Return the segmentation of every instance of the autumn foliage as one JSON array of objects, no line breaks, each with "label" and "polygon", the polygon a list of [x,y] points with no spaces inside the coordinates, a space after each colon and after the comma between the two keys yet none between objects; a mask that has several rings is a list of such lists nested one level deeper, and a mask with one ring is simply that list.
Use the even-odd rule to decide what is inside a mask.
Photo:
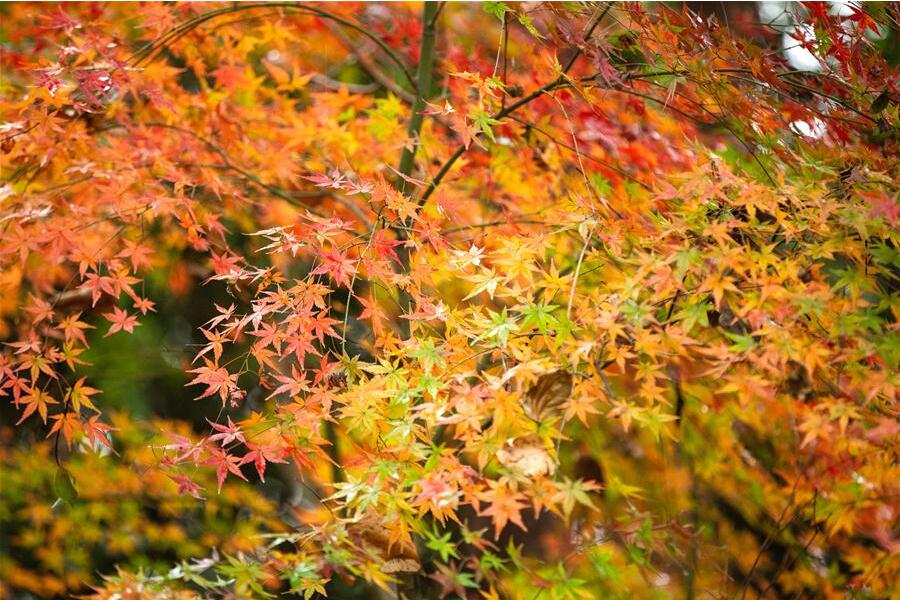
[{"label": "autumn foliage", "polygon": [[898,99],[896,4],[791,4],[767,24],[747,5],[723,13],[630,3],[256,3],[15,3],[2,5],[0,245],[0,520],[0,597],[93,595],[97,598],[259,596],[362,598],[389,590],[405,598],[891,597],[900,578],[898,371]]}]

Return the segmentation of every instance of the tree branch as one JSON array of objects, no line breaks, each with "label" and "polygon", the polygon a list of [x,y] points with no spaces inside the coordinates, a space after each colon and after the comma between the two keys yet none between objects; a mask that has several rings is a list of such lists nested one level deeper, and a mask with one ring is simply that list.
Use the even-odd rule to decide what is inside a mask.
[{"label": "tree branch", "polygon": [[401,70],[411,85],[416,86],[411,74],[397,53],[379,37],[370,32],[362,26],[340,16],[320,8],[291,2],[263,2],[257,3],[237,4],[204,13],[179,25],[158,39],[147,44],[132,55],[132,59],[136,65],[145,60],[152,60],[155,55],[169,44],[174,42],[205,22],[222,15],[245,10],[250,10],[258,8],[282,8],[309,12],[323,19],[331,20],[345,27],[355,30],[377,44]]},{"label": "tree branch", "polygon": [[359,63],[372,78],[379,84],[406,102],[412,104],[415,102],[415,95],[403,88],[386,73],[380,67],[366,50],[357,48],[349,37],[338,27],[331,23],[326,23],[326,25],[339,41],[355,56]]},{"label": "tree branch", "polygon": [[[400,159],[399,171],[401,175],[409,176],[413,169],[416,150],[419,144],[419,136],[424,118],[423,112],[426,98],[430,92],[435,54],[435,22],[438,10],[438,3],[430,0],[424,3],[422,40],[420,51],[420,60],[417,68],[416,95],[412,108],[412,113],[407,132],[408,140]],[[399,190],[405,193],[408,188],[407,182],[401,177],[397,184]]]},{"label": "tree branch", "polygon": [[[507,107],[503,108],[490,117],[495,120],[500,120],[548,92],[560,87],[565,87],[569,86],[567,75],[582,52],[580,46],[568,61],[561,73],[557,78]],[[468,148],[464,145],[460,145],[442,166],[438,172],[429,184],[419,201],[421,206],[433,193],[455,163]],[[606,7],[593,21],[583,38],[587,40],[611,8],[613,3],[608,3]]]}]

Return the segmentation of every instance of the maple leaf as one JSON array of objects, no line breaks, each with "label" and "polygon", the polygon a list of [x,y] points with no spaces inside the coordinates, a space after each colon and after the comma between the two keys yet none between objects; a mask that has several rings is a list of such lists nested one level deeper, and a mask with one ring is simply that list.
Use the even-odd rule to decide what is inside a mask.
[{"label": "maple leaf", "polygon": [[226,253],[220,255],[213,251],[211,253],[210,260],[213,270],[217,275],[221,275],[239,271],[239,267],[242,261],[240,257]]},{"label": "maple leaf", "polygon": [[235,65],[222,64],[215,69],[210,74],[216,78],[216,81],[224,86],[230,91],[234,91],[246,82],[246,68]]},{"label": "maple leaf", "polygon": [[456,112],[449,100],[445,100],[443,106],[438,105],[427,101],[424,103],[429,107],[419,112],[420,114],[427,115],[437,115],[446,116]]},{"label": "maple leaf", "polygon": [[181,495],[186,494],[201,500],[204,498],[200,495],[202,489],[199,485],[183,474],[168,474],[168,477],[178,485],[178,493]]},{"label": "maple leaf", "polygon": [[489,507],[478,513],[482,515],[491,517],[495,532],[495,537],[499,537],[500,532],[504,529],[508,522],[512,522],[522,529],[527,530],[521,518],[521,512],[527,505],[523,494],[511,491],[506,484],[492,480],[487,482],[490,489],[478,494],[478,498],[490,503]]},{"label": "maple leaf", "polygon": [[595,492],[601,489],[599,485],[591,481],[573,480],[565,476],[562,482],[555,482],[559,491],[553,498],[553,502],[557,502],[562,503],[563,512],[566,518],[570,517],[574,508],[576,503],[581,504],[596,511],[596,507],[588,492]]},{"label": "maple leaf", "polygon": [[402,318],[410,320],[428,321],[435,320],[446,321],[447,317],[447,306],[441,301],[435,302],[423,296],[416,297],[416,310],[399,316]]},{"label": "maple leaf", "polygon": [[384,330],[387,317],[385,313],[374,298],[368,299],[357,297],[357,301],[362,305],[363,309],[356,319],[363,320],[370,320],[373,331],[376,335],[380,335]]},{"label": "maple leaf", "polygon": [[38,323],[44,320],[52,320],[54,314],[53,307],[49,302],[36,297],[32,294],[30,296],[31,304],[25,308],[25,311],[31,313],[33,316],[33,322]]},{"label": "maple leaf", "polygon": [[259,446],[250,451],[242,457],[239,464],[242,465],[249,463],[253,463],[259,476],[261,481],[265,483],[264,475],[267,462],[286,463],[280,452],[277,452],[275,448],[271,446]]},{"label": "maple leaf", "polygon": [[592,396],[584,392],[571,395],[569,398],[565,408],[565,421],[575,417],[583,424],[588,426],[588,419],[591,414],[599,414],[600,412],[595,405],[597,400],[596,396]]},{"label": "maple leaf", "polygon": [[16,425],[20,424],[37,411],[44,423],[47,424],[48,410],[48,405],[53,404],[57,404],[57,401],[37,387],[33,387],[28,394],[20,399],[20,403],[25,405],[23,413]]},{"label": "maple leaf", "polygon": [[[269,462],[292,460],[314,487],[334,487],[328,509],[302,515],[310,530],[283,537],[299,551],[276,556],[258,543],[216,541],[244,550],[217,565],[236,596],[264,595],[276,587],[296,595],[322,595],[334,572],[389,588],[393,574],[422,570],[421,562],[389,553],[415,533],[430,550],[428,572],[446,594],[467,597],[540,592],[557,599],[599,595],[641,596],[648,581],[622,569],[654,575],[669,569],[665,555],[691,555],[697,582],[717,582],[724,597],[740,595],[742,582],[716,576],[756,554],[760,565],[785,564],[750,535],[783,517],[798,534],[826,521],[828,536],[815,539],[817,561],[796,560],[770,590],[820,598],[840,588],[886,598],[895,587],[885,560],[898,546],[892,503],[896,390],[896,224],[900,221],[892,157],[896,69],[873,34],[891,14],[876,6],[804,5],[779,31],[790,48],[772,48],[764,26],[725,10],[732,25],[661,4],[539,9],[492,1],[482,7],[504,24],[499,47],[484,34],[485,11],[460,6],[439,20],[448,35],[432,49],[417,12],[389,3],[359,20],[351,7],[313,5],[314,17],[264,14],[250,5],[72,3],[46,9],[19,2],[4,7],[3,83],[0,143],[5,182],[0,185],[0,394],[24,420],[40,414],[52,443],[13,428],[0,460],[23,494],[52,467],[54,437],[106,449],[112,445],[82,371],[92,324],[105,315],[110,331],[131,331],[151,311],[172,322],[181,303],[201,311],[211,296],[191,289],[197,278],[235,299],[202,325],[187,384],[238,409],[240,375],[259,378],[249,417],[236,423],[223,409],[201,441],[170,434],[159,455],[165,490],[138,446],[149,431],[121,436],[133,471],[74,453],[66,459],[72,473],[158,498],[175,491],[197,499],[207,474],[222,484],[250,464],[262,480]],[[529,564],[512,541],[502,550],[465,524],[470,505],[502,537],[510,522],[524,529],[521,511],[554,513],[613,534],[620,544],[574,544],[567,527],[541,528],[546,564]],[[74,570],[61,578],[40,561],[13,566],[32,594],[66,595],[96,567],[66,555],[60,545],[96,528],[87,510],[67,536],[45,536],[47,503],[38,498],[27,515],[47,557]],[[375,84],[344,83],[309,70],[364,37],[381,49],[357,57]],[[440,101],[405,103],[407,62],[465,69],[439,81]],[[703,457],[702,482],[716,504],[692,502],[678,448]],[[130,524],[119,497],[103,504],[110,549],[121,546],[115,527]],[[210,514],[194,510],[163,516],[207,541]],[[268,511],[246,485],[216,501],[245,506],[241,519]],[[714,545],[670,509],[694,504],[696,521],[729,535]],[[106,597],[149,584],[139,573],[100,584]],[[154,306],[136,275],[147,273],[147,287],[186,301]],[[615,468],[603,476],[608,507],[597,503],[598,453]],[[319,27],[326,14],[363,25],[351,31]],[[60,502],[49,525],[68,525],[74,506]],[[132,57],[135,34],[158,40]],[[389,167],[414,149],[412,170]],[[33,553],[18,537],[5,554]],[[185,562],[176,572],[200,574],[199,564]],[[566,439],[559,463],[553,447]]]},{"label": "maple leaf", "polygon": [[207,421],[218,433],[209,436],[208,440],[212,442],[219,441],[223,447],[235,441],[245,443],[246,441],[240,427],[234,424],[229,416],[227,425],[218,424],[208,420]]},{"label": "maple leaf", "polygon": [[329,317],[326,311],[322,311],[314,316],[313,320],[310,324],[310,328],[314,336],[318,339],[320,343],[324,344],[326,334],[331,337],[339,338],[340,334],[335,331],[332,326],[341,322],[339,320]]},{"label": "maple leaf", "polygon": [[41,339],[34,335],[29,337],[29,339],[16,342],[5,342],[5,345],[14,348],[16,354],[23,354],[27,352],[41,353]]},{"label": "maple leaf", "polygon": [[470,264],[477,266],[481,266],[484,256],[484,249],[472,244],[467,251],[454,250],[453,253],[456,257],[454,264],[460,269],[464,268]]},{"label": "maple leaf", "polygon": [[92,295],[92,308],[96,305],[103,293],[106,293],[112,296],[115,295],[111,278],[107,276],[102,276],[97,273],[88,273],[84,276],[86,281],[81,288],[90,290]]},{"label": "maple leaf", "polygon": [[47,436],[48,438],[58,432],[61,432],[66,442],[66,447],[71,449],[71,443],[73,432],[82,429],[77,414],[73,412],[65,412],[67,413],[53,415],[50,417],[54,422]]},{"label": "maple leaf", "polygon": [[312,274],[328,274],[340,285],[347,287],[350,285],[350,277],[356,270],[356,262],[337,250],[331,250],[321,253],[320,258],[323,264],[312,271]]},{"label": "maple leaf", "polygon": [[89,68],[91,69],[76,71],[75,77],[78,83],[78,89],[86,100],[88,104],[81,103],[82,109],[87,110],[100,106],[114,92],[115,88],[110,72],[102,68]]},{"label": "maple leaf", "polygon": [[261,348],[272,346],[276,351],[280,352],[282,344],[284,333],[275,323],[269,322],[260,323],[259,329],[249,332],[249,334],[259,338],[260,340],[254,345]]},{"label": "maple leaf", "polygon": [[346,193],[349,195],[356,195],[360,194],[365,195],[371,195],[375,190],[375,186],[373,182],[368,180],[362,180],[357,182],[349,181],[346,185]]},{"label": "maple leaf", "polygon": [[130,315],[124,310],[117,307],[113,307],[113,311],[109,313],[104,313],[103,316],[112,323],[104,337],[107,337],[119,331],[124,331],[129,333],[133,333],[134,327],[140,325],[136,316]]},{"label": "maple leaf", "polygon": [[198,375],[186,385],[206,385],[207,387],[203,394],[194,399],[197,400],[218,394],[222,400],[223,406],[231,394],[232,396],[237,389],[238,374],[231,374],[225,367],[219,367],[208,359],[204,359],[205,366],[186,371],[189,373],[194,373]]},{"label": "maple leaf", "polygon": [[240,469],[240,458],[229,454],[222,450],[217,448],[213,448],[209,456],[203,463],[208,466],[212,466],[216,467],[217,487],[219,493],[228,474],[230,473],[246,481],[248,481]]},{"label": "maple leaf", "polygon": [[882,217],[887,220],[891,227],[896,227],[900,219],[900,203],[896,195],[892,198],[885,193],[879,194],[866,194],[865,196],[871,208],[868,214],[872,217]]},{"label": "maple leaf", "polygon": [[702,289],[711,291],[716,308],[721,308],[723,298],[725,291],[739,292],[738,288],[734,285],[734,279],[719,272],[706,279]]},{"label": "maple leaf", "polygon": [[287,338],[285,346],[285,354],[289,354],[293,353],[298,362],[302,362],[309,353],[319,357],[320,353],[313,343],[314,339],[312,332],[308,331],[301,331]]},{"label": "maple leaf", "polygon": [[141,281],[137,278],[129,275],[126,269],[116,269],[109,277],[110,283],[113,289],[113,296],[118,297],[121,292],[123,291],[136,300],[138,298],[132,288],[132,285]]},{"label": "maple leaf", "polygon": [[848,7],[852,13],[845,18],[855,23],[859,32],[865,34],[866,30],[869,30],[876,35],[879,29],[877,21],[875,21],[863,7],[851,4]]},{"label": "maple leaf", "polygon": [[405,221],[416,220],[418,217],[419,205],[415,202],[405,195],[392,188],[384,189],[388,185],[382,181],[375,199],[383,201],[385,206],[395,213],[401,220]]},{"label": "maple leaf", "polygon": [[73,30],[82,28],[82,24],[77,20],[65,12],[60,5],[55,12],[48,14],[43,14],[38,17],[42,23],[41,27],[45,29],[59,29],[64,30],[67,34],[72,32]]},{"label": "maple leaf", "polygon": [[324,187],[342,190],[348,182],[347,178],[338,169],[334,169],[330,176],[323,174],[317,174],[309,176],[304,176],[303,178],[316,184],[317,187]]},{"label": "maple leaf", "polygon": [[137,273],[142,268],[148,268],[152,267],[152,261],[149,259],[153,252],[152,249],[142,244],[129,241],[125,241],[126,248],[120,251],[116,256],[120,258],[129,258],[131,263],[133,272]]},{"label": "maple leaf", "polygon": [[224,321],[231,319],[234,314],[235,309],[235,305],[231,304],[228,308],[224,308],[215,304],[216,309],[219,314],[208,321],[206,324],[209,328],[214,328]]},{"label": "maple leaf", "polygon": [[45,354],[36,354],[25,357],[22,361],[22,365],[29,368],[32,381],[36,380],[41,372],[42,373],[54,379],[58,379],[58,375],[52,367],[52,361],[56,359],[52,349]]},{"label": "maple leaf", "polygon": [[375,252],[378,257],[382,259],[389,256],[399,263],[400,259],[394,250],[395,247],[403,245],[403,241],[390,239],[387,229],[379,229],[374,232],[370,241],[370,246]]},{"label": "maple leaf", "polygon": [[86,421],[81,424],[82,431],[90,444],[95,448],[99,445],[103,445],[110,450],[114,451],[108,435],[112,431],[116,431],[116,429],[99,421],[99,414],[91,417]]},{"label": "maple leaf", "polygon": [[140,311],[145,316],[148,312],[156,312],[155,306],[154,302],[148,299],[144,298],[138,298],[134,300],[134,308]]},{"label": "maple leaf", "polygon": [[90,399],[90,396],[100,393],[100,390],[84,385],[86,377],[82,377],[67,391],[66,398],[71,404],[72,409],[75,414],[79,414],[82,406],[98,412],[99,412]]},{"label": "maple leaf", "polygon": [[84,361],[79,359],[78,356],[84,352],[86,348],[79,348],[75,347],[73,342],[66,342],[60,350],[60,359],[64,362],[74,371],[76,369],[76,365],[84,365],[89,364]]},{"label": "maple leaf", "polygon": [[148,86],[140,90],[140,95],[148,99],[155,108],[160,109],[165,108],[171,111],[177,110],[175,106],[168,99],[162,89],[152,86]]},{"label": "maple leaf", "polygon": [[224,349],[224,343],[229,340],[222,332],[214,331],[210,331],[199,327],[200,332],[206,337],[209,343],[205,345],[195,357],[193,362],[195,362],[204,355],[211,351],[213,352],[213,363],[218,364]]},{"label": "maple leaf", "polygon": [[198,461],[202,450],[201,445],[193,442],[190,438],[181,435],[168,432],[163,432],[173,443],[162,446],[164,450],[171,450],[184,453],[173,461],[180,462],[189,457],[193,459],[194,463]]},{"label": "maple leaf", "polygon": [[64,334],[66,342],[78,341],[86,345],[87,341],[83,331],[87,329],[93,329],[93,326],[79,320],[82,313],[79,312],[68,315],[58,323],[58,328],[62,330]]},{"label": "maple leaf", "polygon": [[473,298],[483,292],[487,292],[490,299],[494,298],[498,285],[502,284],[503,278],[495,273],[493,269],[487,269],[482,272],[467,277],[467,279],[477,284],[468,295],[462,299],[467,300]]},{"label": "maple leaf", "polygon": [[269,396],[269,398],[283,393],[292,396],[297,396],[304,392],[309,391],[309,386],[304,373],[298,371],[295,365],[291,365],[291,376],[274,375],[275,379],[282,384],[273,391]]}]

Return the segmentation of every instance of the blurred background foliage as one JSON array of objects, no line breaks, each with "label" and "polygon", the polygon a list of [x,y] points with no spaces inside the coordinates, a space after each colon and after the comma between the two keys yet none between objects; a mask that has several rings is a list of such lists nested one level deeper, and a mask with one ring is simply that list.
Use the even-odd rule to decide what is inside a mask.
[{"label": "blurred background foliage", "polygon": [[[77,448],[58,465],[53,439],[25,445],[10,445],[10,429],[3,429],[0,451],[0,579],[13,589],[43,596],[65,596],[86,591],[85,584],[99,581],[99,575],[114,572],[116,566],[130,570],[167,571],[180,560],[206,556],[214,552],[233,554],[254,549],[260,533],[280,530],[275,504],[249,485],[233,480],[224,485],[220,494],[211,494],[202,502],[178,493],[178,485],[155,467],[159,459],[152,447],[170,442],[160,431],[190,437],[192,428],[184,421],[138,418],[121,411],[109,414],[115,431],[115,457],[108,451],[95,452]],[[140,377],[144,385],[135,385],[130,394],[121,383],[123,408],[150,399],[154,386],[150,383],[174,379],[160,364],[149,361]],[[141,370],[135,367],[142,365],[123,352],[116,361],[112,348],[107,348],[108,378],[125,380]],[[215,490],[214,473],[199,474],[207,489]],[[10,588],[0,588],[0,596],[11,594]],[[146,405],[135,412],[147,412]]]}]

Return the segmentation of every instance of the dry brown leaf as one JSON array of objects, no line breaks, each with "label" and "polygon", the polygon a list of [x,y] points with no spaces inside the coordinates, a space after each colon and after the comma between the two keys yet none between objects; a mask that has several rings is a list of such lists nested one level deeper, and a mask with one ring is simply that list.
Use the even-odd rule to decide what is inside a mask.
[{"label": "dry brown leaf", "polygon": [[538,421],[549,415],[562,410],[573,389],[573,376],[565,370],[557,370],[540,376],[536,382],[526,391],[525,410],[529,417]]},{"label": "dry brown leaf", "polygon": [[381,557],[384,561],[381,568],[382,572],[389,574],[417,572],[422,568],[415,545],[406,540],[392,541],[389,527],[382,517],[371,511],[365,514],[361,519],[348,527],[348,533],[360,546]]},{"label": "dry brown leaf", "polygon": [[532,434],[527,436],[508,441],[496,454],[498,461],[503,465],[512,470],[517,471],[527,478],[534,478],[540,476],[553,474],[557,467],[556,462],[541,439],[536,435]]}]

